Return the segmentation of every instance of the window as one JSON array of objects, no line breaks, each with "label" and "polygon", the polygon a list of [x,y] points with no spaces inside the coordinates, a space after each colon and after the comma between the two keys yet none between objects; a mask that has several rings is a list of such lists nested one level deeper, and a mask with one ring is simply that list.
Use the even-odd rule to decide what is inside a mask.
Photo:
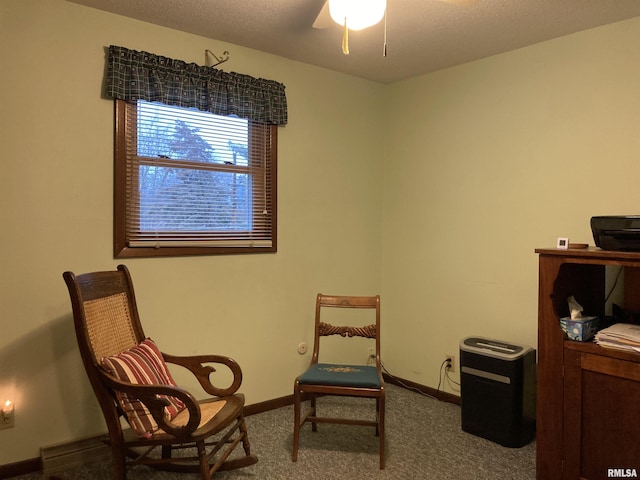
[{"label": "window", "polygon": [[114,213],[114,254],[115,258],[269,252],[277,252],[276,219],[276,201],[277,127],[231,116],[221,116],[191,108],[175,107],[156,102],[116,100],[116,127]]}]

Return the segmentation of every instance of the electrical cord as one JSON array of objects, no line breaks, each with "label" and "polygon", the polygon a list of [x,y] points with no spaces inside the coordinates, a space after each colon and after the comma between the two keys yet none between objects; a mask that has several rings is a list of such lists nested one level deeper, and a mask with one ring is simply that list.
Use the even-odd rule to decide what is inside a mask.
[{"label": "electrical cord", "polygon": [[[438,396],[431,395],[415,387],[408,385],[387,370],[382,361],[380,363],[382,370],[398,384],[407,389],[426,397],[442,401]],[[439,382],[436,390],[439,395],[443,374],[442,376],[443,369],[448,362],[448,359],[442,362],[440,367]],[[446,379],[449,383],[454,385],[460,388],[460,383],[457,382],[450,377],[447,370],[444,370],[444,375]]]},{"label": "electrical cord", "polygon": [[621,265],[616,276],[614,283],[609,292],[606,296],[604,303],[606,303],[611,295],[615,289],[622,271],[623,269],[623,267]]},{"label": "electrical cord", "polygon": [[449,362],[448,360],[444,360],[441,365],[440,368],[439,375],[439,379],[437,388],[437,392],[440,392],[440,388],[442,380],[443,367],[444,368],[445,368],[445,376],[446,374],[446,366]]},{"label": "electrical cord", "polygon": [[[440,387],[442,383],[443,373],[443,368],[444,370],[444,377],[449,383],[454,385],[460,388],[460,383],[457,382],[450,377],[448,369],[445,367],[449,364],[449,360],[444,360],[440,366],[439,379],[437,390],[438,394],[440,391]],[[443,392],[444,394],[444,389]]]},{"label": "electrical cord", "polygon": [[426,397],[438,400],[438,398],[432,395],[426,393],[415,387],[410,386],[406,384],[399,379],[388,371],[384,365],[382,361],[380,363],[383,371],[396,382],[404,388],[405,388]]},{"label": "electrical cord", "polygon": [[458,388],[460,387],[460,383],[454,380],[449,376],[449,372],[445,369],[445,375],[448,381],[453,384],[457,386]]}]

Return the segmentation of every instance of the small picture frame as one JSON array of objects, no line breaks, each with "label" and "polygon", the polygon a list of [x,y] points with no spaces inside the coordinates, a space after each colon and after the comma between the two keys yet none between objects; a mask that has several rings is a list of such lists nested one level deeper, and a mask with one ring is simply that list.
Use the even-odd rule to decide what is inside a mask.
[{"label": "small picture frame", "polygon": [[566,238],[559,237],[557,240],[557,249],[565,249],[565,250],[569,248],[569,240],[570,239]]}]

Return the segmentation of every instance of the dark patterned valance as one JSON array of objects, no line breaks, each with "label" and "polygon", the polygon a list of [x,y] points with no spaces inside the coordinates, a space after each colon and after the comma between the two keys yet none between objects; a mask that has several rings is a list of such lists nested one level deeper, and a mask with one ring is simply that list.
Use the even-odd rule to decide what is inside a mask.
[{"label": "dark patterned valance", "polygon": [[282,125],[287,123],[287,105],[284,85],[271,80],[257,79],[247,75],[219,70],[212,67],[208,67],[116,46],[109,46],[109,52],[106,85],[106,97],[126,100],[139,100],[156,101],[171,105],[183,107],[193,107],[219,115],[234,115],[262,123]]}]

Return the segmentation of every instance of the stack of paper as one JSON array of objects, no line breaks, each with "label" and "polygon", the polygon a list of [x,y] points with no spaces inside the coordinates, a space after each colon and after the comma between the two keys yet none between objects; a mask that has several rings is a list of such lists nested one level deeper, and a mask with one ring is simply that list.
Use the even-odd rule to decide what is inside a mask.
[{"label": "stack of paper", "polygon": [[596,335],[595,338],[596,343],[604,347],[640,352],[640,325],[622,323],[618,323],[599,331]]}]

